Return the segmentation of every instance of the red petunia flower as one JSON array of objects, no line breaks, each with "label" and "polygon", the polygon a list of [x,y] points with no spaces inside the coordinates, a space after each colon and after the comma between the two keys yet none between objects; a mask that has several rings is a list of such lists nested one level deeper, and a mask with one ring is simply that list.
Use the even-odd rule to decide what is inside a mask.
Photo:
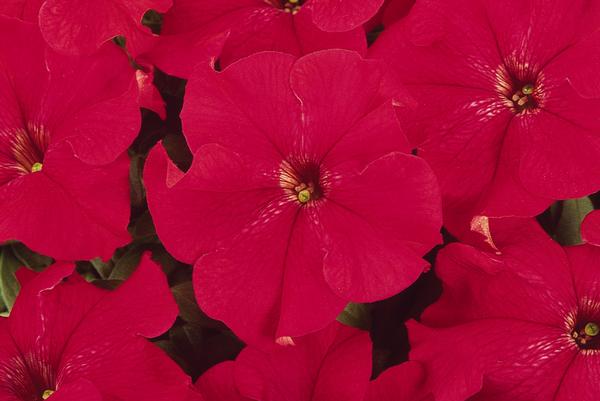
[{"label": "red petunia flower", "polygon": [[423,362],[428,370],[429,382],[436,401],[488,400],[501,401],[535,401],[597,400],[600,389],[600,270],[600,248],[588,245],[562,248],[550,239],[534,221],[519,222],[493,221],[491,231],[495,250],[483,251],[464,244],[451,244],[440,252],[436,265],[436,271],[442,280],[444,289],[440,301],[426,310],[422,320],[424,326],[410,321],[411,359]]},{"label": "red petunia flower", "polygon": [[513,0],[505,1],[467,0],[430,0],[417,3],[408,17],[381,35],[373,47],[372,57],[387,59],[421,105],[413,110],[401,110],[399,114],[406,124],[409,137],[419,148],[419,154],[429,161],[440,180],[444,201],[445,219],[451,230],[459,234],[467,229],[472,215],[501,216],[531,216],[540,212],[554,200],[579,197],[600,190],[600,113],[598,72],[600,57],[600,3],[592,1],[548,0]]},{"label": "red petunia flower", "polygon": [[298,60],[283,53],[263,53],[243,59],[218,74],[208,67],[198,69],[188,83],[182,116],[184,132],[195,158],[192,167],[185,175],[170,163],[162,146],[152,150],[144,174],[150,208],[160,238],[175,258],[195,264],[194,284],[200,305],[210,316],[225,321],[243,340],[255,344],[271,344],[276,338],[305,335],[328,325],[349,301],[366,302],[385,298],[408,287],[428,265],[420,257],[440,241],[440,201],[435,177],[424,161],[408,153],[410,149],[396,121],[384,66],[380,62],[363,60],[353,51],[333,50],[314,53]]},{"label": "red petunia flower", "polygon": [[82,54],[90,54],[96,51],[106,42],[118,36],[125,37],[128,50],[134,56],[140,53],[149,46],[148,41],[152,41],[152,35],[150,29],[142,25],[142,19],[145,13],[151,9],[160,12],[165,12],[172,6],[172,0],[104,0],[100,1],[78,0],[45,0],[39,12],[39,22],[42,33],[46,41],[53,49],[62,53],[77,55]]},{"label": "red petunia flower", "polygon": [[116,46],[106,46],[91,58],[61,57],[47,50],[37,28],[32,24],[2,17],[0,31],[0,118],[0,242],[12,239],[23,241],[34,250],[62,260],[88,259],[100,256],[107,259],[117,247],[128,242],[129,236],[126,230],[129,214],[128,162],[124,152],[139,131],[140,115],[135,99],[136,87],[127,58]]},{"label": "red petunia flower", "polygon": [[426,378],[425,370],[422,365],[416,362],[411,361],[388,369],[381,374],[378,378],[370,383],[365,401],[433,401],[433,397],[429,392],[425,386]]},{"label": "red petunia flower", "polygon": [[368,333],[333,322],[323,330],[299,339],[296,345],[279,349],[273,352],[268,353],[249,347],[243,350],[234,362],[225,362],[215,366],[200,377],[196,386],[207,401],[248,401],[252,400],[269,401],[364,401],[371,372],[371,343]]},{"label": "red petunia flower", "polygon": [[0,399],[15,401],[66,401],[139,400],[160,401],[183,400],[191,391],[191,381],[165,353],[145,339],[160,335],[173,324],[178,310],[161,269],[145,256],[137,270],[121,287],[114,291],[103,290],[86,282],[74,272],[74,265],[57,263],[38,275],[21,270],[18,275],[24,284],[9,318],[0,318]]},{"label": "red petunia flower", "polygon": [[215,1],[176,0],[171,10],[165,14],[162,34],[176,34],[213,35],[229,31],[230,36],[221,56],[221,66],[223,67],[241,58],[257,52],[269,50],[280,51],[299,56],[318,50],[330,48],[342,48],[359,51],[363,54],[366,50],[366,38],[364,30],[361,25],[374,15],[384,0],[237,0]]}]

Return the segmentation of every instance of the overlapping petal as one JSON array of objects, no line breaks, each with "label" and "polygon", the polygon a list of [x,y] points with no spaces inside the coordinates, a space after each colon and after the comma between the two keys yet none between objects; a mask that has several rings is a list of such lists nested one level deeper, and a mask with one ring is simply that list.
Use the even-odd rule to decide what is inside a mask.
[{"label": "overlapping petal", "polygon": [[[350,13],[356,18],[350,20],[347,13],[339,13],[332,21],[328,14],[336,14],[340,5],[330,1],[314,0],[300,6],[297,12],[285,12],[283,4],[278,0],[263,1],[259,0],[233,0],[217,2],[201,2],[186,0],[178,0],[164,18],[163,35],[179,35],[184,34],[199,37],[229,32],[230,34],[220,59],[222,67],[226,66],[242,58],[261,51],[279,51],[299,56],[318,50],[332,48],[343,48],[363,52],[367,49],[364,31],[360,25],[376,12],[380,0],[373,0],[367,9],[352,5]],[[328,21],[334,29],[345,32],[326,32],[312,21],[319,17],[319,23],[326,25]]]},{"label": "overlapping petal", "polygon": [[297,344],[268,353],[249,347],[243,350],[235,362],[227,362],[217,366],[200,378],[197,386],[208,401],[235,400],[253,400],[276,401],[282,400],[297,401],[362,401],[366,393],[371,366],[370,357],[371,345],[367,333],[336,323],[332,323],[322,330],[298,340]]},{"label": "overlapping petal", "polygon": [[110,0],[99,2],[90,2],[86,0],[46,0],[41,7],[39,14],[40,27],[45,39],[52,48],[62,53],[69,54],[90,54],[96,51],[104,43],[118,36],[125,37],[128,49],[135,55],[141,53],[147,44],[148,39],[151,35],[150,30],[141,24],[144,13],[150,9],[160,12],[165,12],[172,6],[172,0]]}]

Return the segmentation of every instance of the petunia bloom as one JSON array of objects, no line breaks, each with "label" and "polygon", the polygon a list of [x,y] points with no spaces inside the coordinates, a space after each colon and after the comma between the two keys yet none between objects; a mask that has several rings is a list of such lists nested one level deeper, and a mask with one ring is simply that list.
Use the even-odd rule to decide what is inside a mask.
[{"label": "petunia bloom", "polygon": [[563,248],[546,235],[536,222],[528,220],[524,222],[492,221],[491,232],[494,248],[480,249],[457,243],[449,245],[439,253],[435,269],[444,284],[441,299],[424,313],[421,324],[410,322],[411,358],[425,364],[428,374],[428,383],[437,401],[487,400],[502,401],[535,401],[597,400],[600,389],[600,286],[600,247],[585,245]]},{"label": "petunia bloom", "polygon": [[160,145],[150,153],[144,174],[150,208],[159,237],[176,259],[195,264],[194,283],[199,304],[207,314],[228,324],[245,342],[264,345],[313,332],[328,325],[349,301],[367,302],[385,298],[407,288],[428,266],[421,256],[440,241],[441,208],[436,179],[425,162],[412,154],[395,116],[393,105],[406,99],[391,91],[383,63],[363,60],[356,52],[330,49],[297,59],[282,53],[261,53],[241,60],[219,73],[201,65],[188,82],[182,118],[184,133],[195,159],[185,175],[171,163]]},{"label": "petunia bloom", "polygon": [[365,401],[433,401],[433,397],[429,392],[425,385],[426,381],[426,373],[424,367],[417,362],[410,361],[390,368],[385,371],[373,381],[369,385]]},{"label": "petunia bloom", "polygon": [[39,401],[49,399],[53,401],[88,401],[139,400],[160,401],[183,400],[191,393],[191,380],[162,350],[144,338],[156,337],[169,329],[177,316],[178,310],[161,269],[146,256],[132,276],[115,291],[106,291],[86,282],[74,272],[74,264],[56,263],[38,275],[22,270],[18,274],[24,285],[8,318],[0,318],[0,399],[15,401]]},{"label": "petunia bloom", "polygon": [[36,251],[63,260],[90,259],[96,257],[108,258],[115,248],[129,242],[127,227],[129,216],[128,160],[124,152],[137,134],[140,124],[140,115],[136,100],[136,87],[127,58],[116,46],[107,46],[89,58],[64,57],[47,50],[36,25],[2,17],[0,45],[0,136],[0,241],[20,240]]},{"label": "petunia bloom", "polygon": [[368,21],[378,10],[384,0],[237,0],[215,1],[176,0],[171,10],[165,14],[162,33],[167,35],[184,34],[189,36],[215,34],[229,31],[230,35],[220,59],[222,68],[238,59],[260,51],[280,51],[299,56],[314,51],[330,48],[341,48],[355,50],[364,53],[366,49],[366,37],[362,24]]},{"label": "petunia bloom", "polygon": [[200,377],[195,385],[207,401],[248,401],[252,400],[269,401],[364,401],[371,372],[371,343],[368,333],[334,322],[324,329],[300,339],[295,346],[281,348],[273,352],[268,353],[249,347],[243,350],[234,362],[225,362],[215,366]]},{"label": "petunia bloom", "polygon": [[445,222],[452,231],[459,235],[469,228],[469,221],[474,215],[497,216],[533,216],[545,209],[553,200],[579,197],[600,190],[600,113],[600,93],[598,81],[600,3],[592,1],[550,0],[511,0],[502,2],[481,0],[432,0],[418,2],[406,18],[381,35],[372,48],[371,56],[387,60],[420,104],[414,110],[400,110],[399,114],[413,143],[419,145],[418,154],[429,162],[440,180],[444,202]]}]

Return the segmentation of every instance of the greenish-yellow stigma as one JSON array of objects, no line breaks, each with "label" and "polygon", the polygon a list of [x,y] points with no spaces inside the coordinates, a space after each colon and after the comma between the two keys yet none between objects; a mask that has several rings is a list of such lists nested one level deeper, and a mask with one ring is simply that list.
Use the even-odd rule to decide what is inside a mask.
[{"label": "greenish-yellow stigma", "polygon": [[525,95],[529,95],[533,94],[534,90],[534,86],[530,84],[526,84],[522,89],[522,93]]},{"label": "greenish-yellow stigma", "polygon": [[55,391],[54,390],[46,389],[42,394],[42,399],[45,400],[47,399],[54,394]]},{"label": "greenish-yellow stigma", "polygon": [[302,189],[304,190],[299,191],[297,195],[298,200],[302,203],[307,203],[311,198],[311,194],[310,190],[306,189]]},{"label": "greenish-yellow stigma", "polygon": [[31,172],[33,173],[41,171],[43,167],[43,164],[39,162],[37,162],[33,164],[31,168]]},{"label": "greenish-yellow stigma", "polygon": [[600,327],[598,324],[590,322],[585,325],[584,330],[585,334],[591,337],[599,336],[600,332]]}]

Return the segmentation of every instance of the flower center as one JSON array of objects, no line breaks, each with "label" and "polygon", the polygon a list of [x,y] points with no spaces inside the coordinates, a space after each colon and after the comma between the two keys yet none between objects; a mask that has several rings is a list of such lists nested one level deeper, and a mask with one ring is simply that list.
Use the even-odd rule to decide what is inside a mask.
[{"label": "flower center", "polygon": [[516,60],[510,59],[497,68],[496,73],[496,90],[506,105],[517,114],[531,113],[540,108],[547,94],[544,85],[544,78],[542,72],[536,72],[529,64]]},{"label": "flower center", "polygon": [[42,168],[43,159],[49,143],[49,136],[47,132],[43,127],[31,124],[27,124],[27,128],[19,128],[0,133],[0,186],[18,177],[31,173],[39,172]]},{"label": "flower center", "polygon": [[521,112],[528,108],[537,108],[537,101],[535,98],[535,88],[533,84],[528,83],[514,93],[511,98],[514,108],[517,112]]},{"label": "flower center", "polygon": [[600,349],[600,325],[595,322],[591,321],[583,324],[576,325],[571,333],[571,337],[574,339],[578,346],[582,349]]},{"label": "flower center", "polygon": [[299,11],[301,7],[305,2],[307,0],[265,0],[269,3],[274,3],[273,5],[281,9],[287,13],[295,14]]},{"label": "flower center", "polygon": [[320,167],[316,164],[311,162],[297,162],[283,161],[281,165],[280,174],[280,185],[289,195],[302,204],[307,204],[323,197],[324,191],[322,184],[323,181]]},{"label": "flower center", "polygon": [[43,167],[43,164],[39,162],[36,162],[32,165],[31,170],[32,173],[41,171]]},{"label": "flower center", "polygon": [[48,390],[43,391],[42,396],[41,396],[44,401],[53,395],[55,391],[50,389],[46,389]]}]

